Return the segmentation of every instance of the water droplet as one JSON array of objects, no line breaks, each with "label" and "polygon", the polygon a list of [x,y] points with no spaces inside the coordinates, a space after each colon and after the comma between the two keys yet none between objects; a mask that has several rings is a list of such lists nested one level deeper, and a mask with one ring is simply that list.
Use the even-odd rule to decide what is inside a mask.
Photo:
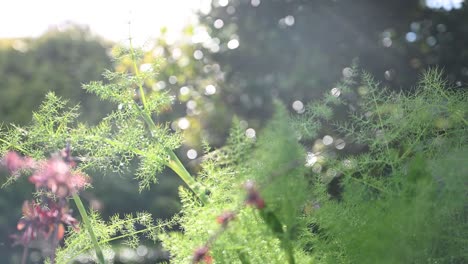
[{"label": "water droplet", "polygon": [[330,135],[325,135],[322,140],[324,145],[331,145],[333,142],[333,137],[329,136]]},{"label": "water droplet", "polygon": [[191,149],[187,151],[187,156],[188,158],[193,160],[193,159],[197,158],[198,154],[196,150],[192,149]]},{"label": "water droplet", "polygon": [[346,144],[344,140],[342,139],[337,139],[335,142],[335,148],[339,150],[341,150],[345,148]]},{"label": "water droplet", "polygon": [[248,138],[255,138],[256,134],[256,131],[252,128],[248,128],[245,133]]},{"label": "water droplet", "polygon": [[340,89],[335,87],[336,88],[332,88],[331,91],[331,95],[335,97],[339,97],[341,93],[341,90]]}]

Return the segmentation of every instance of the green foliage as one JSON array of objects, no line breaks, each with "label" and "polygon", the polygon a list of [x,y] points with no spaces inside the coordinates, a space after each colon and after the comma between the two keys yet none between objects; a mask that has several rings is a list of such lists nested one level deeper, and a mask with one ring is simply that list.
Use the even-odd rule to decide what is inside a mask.
[{"label": "green foliage", "polygon": [[[417,90],[410,94],[390,92],[382,88],[365,72],[360,77],[353,68],[332,94],[327,94],[321,103],[312,102],[301,116],[290,118],[284,106],[276,102],[274,116],[258,137],[248,137],[239,121],[235,121],[227,145],[206,154],[199,175],[196,179],[189,174],[173,152],[181,143],[180,134],[169,133],[167,125],[157,125],[152,117],[170,107],[170,95],[147,89],[155,72],[149,71],[141,72],[136,52],[131,46],[126,56],[119,56],[124,60],[129,58],[133,66],[130,70],[104,73],[105,81],[85,85],[85,89],[117,105],[116,109],[95,126],[77,122],[78,107],[67,108],[63,100],[51,93],[33,116],[33,124],[23,127],[10,127],[1,132],[0,151],[13,149],[38,159],[62,148],[68,141],[73,147],[73,154],[79,160],[77,170],[88,171],[122,172],[138,161],[135,175],[141,190],[156,182],[156,174],[166,166],[174,170],[187,185],[180,187],[182,211],[170,221],[153,224],[149,214],[113,218],[106,224],[97,213],[91,213],[90,226],[107,255],[110,241],[126,237],[128,245],[137,246],[142,233],[155,241],[160,239],[171,255],[172,263],[198,262],[193,258],[197,248],[204,247],[216,262],[223,263],[460,263],[468,261],[464,250],[468,233],[465,188],[468,174],[462,162],[467,160],[467,109],[468,97],[466,91],[448,89],[440,71],[431,69],[425,73]],[[64,247],[57,254],[58,263],[68,262],[82,254],[92,254],[92,240],[87,232],[69,231]],[[346,151],[318,139],[310,152],[307,144],[323,132],[346,138]],[[226,211],[234,217],[225,223],[218,220]],[[338,110],[348,107],[348,116],[340,115]],[[317,156],[315,163],[308,162],[309,153]],[[166,232],[177,224],[182,231]]]},{"label": "green foliage", "polygon": [[[423,77],[419,88],[414,94],[392,93],[378,87],[367,74],[363,74],[362,81],[346,81],[341,91],[344,96],[355,89],[367,91],[359,98],[359,108],[350,112],[349,121],[342,125],[338,121],[336,127],[347,139],[348,146],[353,152],[353,145],[365,145],[368,151],[357,155],[326,155],[322,164],[316,163],[311,169],[317,172],[309,175],[310,186],[303,178],[309,173],[303,165],[305,153],[297,143],[297,131],[291,130],[290,122],[281,106],[272,121],[258,137],[253,149],[239,128],[233,130],[228,145],[213,154],[209,152],[203,164],[203,182],[211,191],[211,204],[202,207],[187,191],[181,190],[183,206],[181,222],[183,233],[172,233],[162,238],[164,244],[174,255],[173,262],[188,263],[196,247],[207,245],[215,262],[237,263],[284,263],[288,261],[288,240],[292,245],[295,261],[299,263],[463,263],[467,258],[464,248],[468,231],[466,205],[466,168],[463,164],[467,159],[466,107],[467,101],[466,92],[447,89],[440,70],[429,70]],[[240,187],[248,178],[256,181],[267,205],[265,211],[242,207],[244,191]],[[335,114],[328,112],[341,105],[354,103],[344,99],[336,100],[327,98],[322,105],[315,103],[309,109],[327,109],[327,118],[331,119]],[[236,218],[225,230],[213,220],[227,209],[237,212]],[[302,116],[302,120],[310,120],[302,126],[317,134],[315,120],[323,122],[323,114],[309,111]],[[451,117],[448,126],[440,127],[437,117]],[[333,182],[337,182],[341,191],[334,193],[330,190]],[[324,166],[326,171],[315,170],[315,166]],[[292,122],[297,126],[298,118]],[[374,133],[384,129],[385,133]],[[329,149],[321,152],[335,152]]]},{"label": "green foliage", "polygon": [[[320,166],[328,166],[327,172],[316,174],[315,203],[321,208],[313,210],[308,217],[310,224],[315,230],[309,246],[321,263],[462,263],[468,259],[461,245],[466,244],[466,235],[468,231],[466,206],[467,200],[463,182],[467,180],[466,168],[463,164],[467,158],[466,107],[468,98],[466,92],[447,89],[440,70],[429,70],[424,74],[418,90],[413,94],[391,93],[378,87],[367,74],[363,74],[363,85],[358,88],[365,91],[360,102],[360,109],[351,113],[350,120],[344,125],[338,125],[338,130],[346,134],[348,140],[367,147],[368,151],[360,155],[331,158]],[[340,182],[341,194],[332,200],[323,180],[331,169],[335,171],[334,181]]]},{"label": "green foliage", "polygon": [[83,106],[80,120],[92,123],[97,122],[105,112],[110,111],[110,105],[101,102],[93,96],[86,94],[80,87],[82,83],[101,79],[100,74],[104,69],[112,67],[111,60],[107,54],[110,44],[93,35],[88,28],[76,25],[63,25],[61,29],[51,29],[39,38],[35,39],[17,39],[11,40],[11,44],[6,47],[0,47],[0,104],[0,113],[3,123],[27,124],[31,119],[31,112],[38,107],[41,101],[37,98],[42,98],[49,90],[61,97],[66,97],[74,105],[79,103]]},{"label": "green foliage", "polygon": [[177,148],[181,142],[178,134],[169,134],[167,126],[163,125],[153,126],[150,131],[146,130],[144,118],[141,113],[144,111],[150,114],[168,106],[172,100],[168,95],[162,94],[150,97],[148,103],[151,107],[143,109],[133,98],[135,90],[130,87],[139,83],[146,75],[128,78],[112,78],[108,76],[118,76],[107,71],[105,75],[110,83],[94,82],[84,87],[90,92],[94,92],[103,99],[108,99],[118,104],[118,109],[111,113],[95,126],[80,123],[76,120],[78,107],[66,108],[66,102],[52,93],[48,94],[40,108],[33,116],[33,122],[30,126],[20,127],[13,127],[2,133],[9,137],[1,146],[2,154],[8,149],[15,148],[24,154],[37,158],[42,158],[64,147],[66,141],[71,144],[80,161],[78,169],[99,170],[106,172],[122,172],[136,158],[140,159],[140,165],[137,170],[136,178],[140,180],[140,189],[148,188],[152,182],[156,182],[155,173],[161,170],[168,161],[167,151]]},{"label": "green foliage", "polygon": [[[173,228],[177,218],[170,221],[159,221],[154,223],[151,215],[144,212],[136,213],[135,215],[129,214],[122,217],[118,215],[113,216],[107,223],[101,219],[98,213],[92,212],[90,215],[90,219],[94,231],[104,252],[107,261],[111,261],[113,258],[111,243],[118,240],[123,239],[125,244],[135,249],[140,243],[140,237],[144,237],[150,241],[157,242],[159,235],[163,230]],[[65,243],[64,247],[60,248],[57,254],[57,263],[69,263],[79,257],[83,257],[91,255],[91,260],[96,259],[93,252],[93,245],[87,232],[73,232],[69,230],[69,235]]]},{"label": "green foliage", "polygon": [[[292,244],[297,235],[295,227],[299,226],[301,210],[307,196],[307,186],[303,173],[304,169],[301,165],[304,161],[303,149],[297,142],[293,132],[288,125],[288,119],[284,106],[278,105],[277,114],[255,144],[251,139],[246,137],[243,130],[236,123],[231,132],[230,143],[203,162],[202,179],[203,183],[211,192],[209,205],[202,206],[182,188],[181,197],[183,204],[181,223],[184,233],[172,233],[162,238],[164,246],[174,253],[173,263],[186,263],[190,261],[194,249],[204,244],[213,236],[217,236],[211,248],[213,258],[217,261],[229,263],[258,263],[266,261],[270,263],[287,263],[286,253],[282,248],[286,244]],[[245,190],[241,187],[248,180],[253,180],[261,190],[261,195],[265,200],[266,207],[259,211],[244,205]],[[216,217],[225,211],[237,211],[236,218],[228,226],[224,233],[218,234],[222,228],[215,221]],[[304,254],[301,249],[294,248],[298,263],[307,263],[308,258]],[[227,159],[223,161],[224,166],[217,166],[221,156]],[[268,225],[280,223],[279,230],[277,225],[271,229]],[[242,261],[247,258],[249,262]]]}]

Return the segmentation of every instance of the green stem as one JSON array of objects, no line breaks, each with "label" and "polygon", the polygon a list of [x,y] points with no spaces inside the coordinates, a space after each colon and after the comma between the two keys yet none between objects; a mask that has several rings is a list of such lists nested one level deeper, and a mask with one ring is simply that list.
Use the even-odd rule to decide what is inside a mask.
[{"label": "green stem", "polygon": [[[208,201],[206,195],[206,189],[192,177],[175,153],[171,149],[167,149],[170,159],[167,166],[173,170],[187,185],[197,196],[201,201],[205,205]],[[147,107],[147,103],[145,93],[143,88],[143,84],[141,82],[138,84],[139,88],[140,97],[143,108],[142,110],[137,104],[136,108],[140,110],[140,114],[151,131],[156,130],[156,126],[150,114],[146,111]],[[140,73],[138,69],[135,56],[135,52],[132,43],[132,37],[129,38],[130,51],[133,63],[134,72],[136,76],[139,77]]]},{"label": "green stem", "polygon": [[19,152],[20,150],[23,154],[27,153],[27,151],[21,147],[19,146],[13,145],[9,142],[1,138],[0,137],[0,142],[2,142],[9,145],[10,146],[18,150]]},{"label": "green stem", "polygon": [[208,200],[206,195],[207,191],[206,188],[196,181],[189,173],[173,151],[168,149],[168,153],[170,157],[170,159],[167,165],[170,168],[178,175],[197,196],[201,201],[203,204],[207,204]]},{"label": "green stem", "polygon": [[73,199],[78,209],[84,223],[84,225],[88,232],[92,241],[97,256],[100,264],[105,264],[104,256],[99,245],[93,230],[89,219],[83,204],[80,198],[77,194],[73,194]]},{"label": "green stem", "polygon": [[288,233],[283,229],[283,225],[274,212],[268,211],[264,208],[259,211],[260,215],[263,219],[265,223],[270,229],[273,233],[281,242],[281,246],[285,252],[289,264],[295,264],[294,251],[289,240]]}]

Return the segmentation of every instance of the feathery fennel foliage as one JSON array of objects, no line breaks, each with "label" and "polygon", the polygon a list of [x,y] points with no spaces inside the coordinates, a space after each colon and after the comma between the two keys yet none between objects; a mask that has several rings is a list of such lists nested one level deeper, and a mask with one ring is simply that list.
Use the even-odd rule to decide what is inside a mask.
[{"label": "feathery fennel foliage", "polygon": [[[291,250],[296,259],[297,263],[308,263],[308,258],[301,249],[294,246],[294,240],[297,236],[297,228],[300,224],[301,209],[307,197],[307,183],[304,177],[304,150],[297,142],[293,132],[290,128],[286,111],[282,106],[278,106],[277,113],[257,142],[253,141],[245,136],[244,132],[236,123],[231,132],[230,144],[222,148],[219,152],[205,160],[203,164],[202,177],[203,184],[211,190],[209,206],[202,206],[185,190],[181,189],[181,198],[183,205],[181,222],[183,233],[170,233],[162,237],[163,245],[174,254],[172,261],[176,263],[189,263],[192,258],[193,250],[216,236],[215,240],[209,245],[211,254],[214,260],[224,263],[288,263],[287,250]],[[264,209],[258,210],[244,205],[245,191],[242,186],[248,180],[252,180],[257,184],[266,205]],[[223,229],[214,219],[225,211],[236,211],[236,216],[223,233],[219,231]],[[281,224],[279,233],[275,233],[265,222],[273,215],[278,219]],[[221,159],[223,166],[216,166]]]},{"label": "feathery fennel foliage", "polygon": [[[168,133],[167,125],[157,125],[153,123],[151,116],[169,107],[173,99],[167,94],[162,93],[145,97],[142,81],[154,75],[136,71],[134,75],[105,72],[105,76],[110,83],[92,83],[84,87],[89,91],[94,92],[103,99],[108,99],[118,104],[117,109],[107,116],[97,126],[91,126],[75,121],[78,114],[78,106],[67,108],[66,101],[59,98],[52,93],[47,94],[45,100],[38,111],[34,113],[31,125],[23,127],[11,126],[1,131],[0,149],[2,155],[9,150],[15,150],[25,155],[38,159],[42,159],[61,149],[68,143],[73,147],[73,155],[78,163],[76,170],[87,172],[99,170],[109,173],[121,172],[130,166],[130,162],[137,160],[141,161],[134,175],[139,181],[141,190],[156,182],[156,173],[167,166],[175,170],[187,183],[190,187],[194,187],[193,180],[172,151],[180,145],[180,136],[176,133]],[[155,226],[149,225],[143,230],[135,230],[131,227],[137,224],[141,224],[141,217],[132,218],[126,217],[125,231],[117,225],[116,219],[108,225],[100,221],[97,214],[93,214],[89,220],[78,196],[73,196],[80,210],[84,223],[84,227],[89,231],[76,234],[71,230],[65,248],[56,256],[65,262],[69,262],[77,251],[84,253],[93,245],[100,263],[104,261],[98,244],[107,246],[110,237],[119,234],[116,238],[131,237],[135,244],[137,238],[134,234],[141,234],[153,230]],[[12,183],[18,177],[10,177],[4,185]],[[140,98],[133,97],[137,90]],[[154,241],[156,235],[151,235]]]},{"label": "feathery fennel foliage", "polygon": [[[468,261],[466,250],[468,233],[467,190],[468,174],[466,164],[468,158],[467,137],[468,96],[465,90],[448,89],[440,71],[428,70],[417,88],[412,94],[390,92],[382,88],[366,73],[357,76],[357,69],[320,102],[311,102],[303,115],[290,118],[285,108],[277,103],[275,115],[256,140],[248,137],[235,121],[227,145],[206,154],[197,181],[190,176],[173,152],[181,143],[180,134],[169,133],[167,126],[154,123],[153,117],[170,106],[172,98],[166,93],[146,93],[145,82],[156,73],[139,71],[137,50],[123,50],[117,57],[134,65],[132,72],[105,72],[106,82],[93,82],[84,86],[86,90],[116,104],[116,109],[95,126],[76,122],[78,107],[67,108],[65,101],[49,93],[41,107],[33,116],[33,124],[23,127],[11,126],[0,130],[0,155],[11,149],[39,160],[60,149],[69,141],[78,160],[77,169],[86,172],[100,170],[111,173],[124,171],[135,159],[140,162],[135,174],[142,190],[156,182],[155,174],[168,165],[187,183],[188,188],[180,187],[182,211],[170,221],[153,223],[150,215],[142,213],[122,218],[116,217],[105,223],[96,212],[91,212],[89,225],[108,259],[111,259],[110,242],[124,237],[129,245],[136,246],[141,235],[161,242],[171,254],[171,263],[195,263],[212,259],[218,263],[464,263]],[[56,263],[67,263],[83,254],[94,254],[95,247],[88,233],[69,230],[63,247],[57,251]],[[310,167],[305,166],[310,141],[325,133],[346,139],[345,150],[335,150],[333,144],[312,149],[318,158]],[[232,217],[228,222],[218,221],[227,211]],[[180,225],[182,232],[166,232],[175,225]],[[339,114],[342,109],[348,109],[346,117]],[[201,246],[203,255],[194,255]],[[14,182],[13,176],[6,183]]]},{"label": "feathery fennel foliage", "polygon": [[[307,138],[292,127],[319,134],[317,122],[330,126],[324,121],[333,119],[335,108],[352,105],[353,101],[332,96],[319,103],[312,103],[307,112],[300,118],[295,118],[291,123],[281,108],[255,144],[251,144],[239,129],[234,128],[228,146],[208,154],[203,166],[203,182],[211,191],[211,204],[202,207],[189,191],[181,190],[183,206],[181,222],[183,233],[170,233],[162,237],[163,245],[173,253],[173,263],[189,263],[195,249],[203,245],[209,248],[210,256],[219,263],[291,263],[285,243],[290,241],[295,263],[463,263],[467,261],[466,248],[468,233],[468,221],[466,184],[467,180],[466,165],[468,158],[466,124],[468,98],[465,91],[448,90],[439,70],[429,70],[423,77],[417,91],[412,94],[393,93],[381,88],[365,72],[360,81],[346,80],[340,88],[344,98],[355,89],[361,90],[360,104],[349,111],[349,122],[335,122],[335,135],[345,137],[348,147],[359,146],[363,154],[329,154],[337,151],[330,149],[320,150],[326,157],[312,167],[312,172],[303,166],[305,155],[296,138]],[[245,191],[241,186],[248,178],[256,181],[267,206],[282,225],[277,234],[271,227],[267,217],[262,217],[262,211],[243,206]],[[236,218],[225,228],[215,223],[214,219],[227,209],[236,212]],[[338,182],[340,191],[334,195],[330,190],[332,182]],[[304,181],[307,175],[310,184]]]},{"label": "feathery fennel foliage", "polygon": [[[151,215],[144,212],[139,212],[134,215],[130,214],[126,215],[122,218],[117,215],[113,216],[107,223],[101,219],[98,213],[92,212],[90,216],[93,228],[105,255],[106,261],[110,262],[113,258],[113,252],[110,245],[113,241],[122,240],[127,245],[135,249],[140,243],[140,238],[143,237],[151,241],[158,242],[158,236],[165,230],[173,228],[177,221],[176,217],[169,221],[164,221],[158,220],[155,224]],[[90,260],[95,259],[93,250],[93,246],[87,233],[83,232],[69,232],[69,235],[65,241],[65,245],[57,251],[56,263],[69,263],[79,257],[91,255]]]},{"label": "feathery fennel foliage", "polygon": [[[392,93],[379,87],[368,74],[363,74],[361,90],[362,96],[358,110],[351,113],[349,122],[337,125],[337,130],[351,142],[366,146],[367,151],[359,155],[347,155],[329,160],[320,165],[328,169],[315,175],[316,183],[314,189],[315,201],[320,208],[307,213],[313,231],[307,244],[319,263],[462,263],[467,261],[466,249],[468,229],[467,194],[465,185],[468,179],[466,171],[468,134],[466,121],[468,100],[466,91],[449,90],[439,70],[429,70],[424,74],[417,90],[412,94]],[[334,180],[338,181],[343,191],[337,199],[331,199],[324,182],[329,170],[335,170]]]}]

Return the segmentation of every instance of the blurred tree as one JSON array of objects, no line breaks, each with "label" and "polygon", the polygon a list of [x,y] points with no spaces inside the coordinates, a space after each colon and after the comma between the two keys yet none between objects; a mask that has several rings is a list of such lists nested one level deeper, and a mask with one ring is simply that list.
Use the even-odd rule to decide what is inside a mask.
[{"label": "blurred tree", "polygon": [[213,0],[211,12],[201,15],[201,21],[214,42],[220,43],[217,49],[210,47],[203,50],[206,58],[220,65],[221,69],[225,74],[226,83],[222,87],[222,101],[239,114],[253,120],[262,120],[271,113],[271,98],[277,97],[289,104],[296,100],[309,101],[325,91],[329,91],[343,75],[349,74],[349,67],[356,58],[364,69],[370,72],[386,85],[396,89],[407,89],[414,85],[421,70],[434,65],[438,65],[444,68],[450,79],[460,85],[468,81],[468,7],[464,4],[448,3],[443,6],[430,3],[433,8],[444,7],[445,10],[430,9],[421,1],[395,0],[397,1],[347,0],[322,1],[312,0]]},{"label": "blurred tree", "polygon": [[70,99],[71,104],[81,104],[83,112],[82,121],[95,122],[105,112],[110,110],[110,106],[101,102],[93,96],[85,93],[81,88],[82,83],[101,79],[101,74],[104,69],[112,66],[110,57],[106,54],[111,45],[91,34],[89,28],[70,24],[51,29],[38,39],[17,39],[5,41],[3,47],[0,51],[0,114],[2,122],[6,124],[13,122],[17,124],[24,124],[30,121],[32,112],[38,107],[47,91],[55,91],[58,96]]},{"label": "blurred tree", "polygon": [[[81,84],[94,80],[101,79],[101,74],[105,68],[112,67],[111,58],[106,54],[111,44],[91,34],[89,28],[72,24],[67,24],[53,28],[37,39],[14,39],[0,40],[0,124],[7,126],[12,123],[22,125],[29,123],[32,117],[32,112],[36,111],[48,91],[53,91],[64,99],[70,99],[70,105],[80,104],[82,111],[81,121],[93,123],[111,109],[109,104],[101,102],[93,96],[81,89]],[[18,255],[13,254],[18,248],[12,249],[8,239],[9,235],[15,232],[15,225],[21,214],[21,205],[24,200],[31,197],[32,188],[26,179],[1,190],[0,205],[0,211],[4,212],[0,217],[0,236],[3,242],[0,248],[0,255],[4,256],[7,262],[16,263],[20,262]],[[2,168],[0,174],[4,180],[6,173]]]}]

